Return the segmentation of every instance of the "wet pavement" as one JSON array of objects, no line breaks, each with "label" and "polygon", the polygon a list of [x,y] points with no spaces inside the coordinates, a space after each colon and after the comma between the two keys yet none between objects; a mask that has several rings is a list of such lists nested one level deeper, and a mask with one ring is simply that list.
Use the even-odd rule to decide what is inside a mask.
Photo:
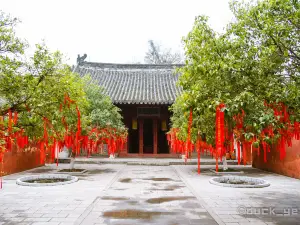
[{"label": "wet pavement", "polygon": [[300,180],[268,172],[253,168],[247,168],[239,167],[245,173],[240,176],[245,176],[263,179],[270,183],[270,187],[260,188],[236,188],[216,186],[209,183],[209,179],[215,176],[210,170],[201,171],[201,175],[197,175],[195,167],[189,166],[179,166],[173,167],[184,182],[194,194],[200,198],[203,206],[208,210],[213,217],[219,224],[232,225],[271,225],[275,224],[282,225],[300,225]]},{"label": "wet pavement", "polygon": [[47,187],[28,187],[16,185],[16,179],[27,175],[50,174],[69,167],[65,164],[60,164],[58,168],[54,164],[15,174],[4,177],[3,187],[0,191],[0,225],[24,224],[37,225],[74,225],[84,224],[88,225],[103,224],[160,224],[164,225],[187,224],[258,225],[262,224],[267,225],[275,224],[282,225],[289,225],[300,224],[300,179],[295,179],[243,166],[230,166],[235,169],[244,171],[243,176],[255,177],[267,180],[271,185],[265,188],[234,188],[222,187],[210,184],[208,180],[217,175],[210,171],[214,166],[201,165],[201,174],[197,175],[197,166],[190,165],[157,166],[141,165],[111,164],[76,164],[75,167],[79,169],[86,169],[87,173],[76,175],[80,181],[71,184]]},{"label": "wet pavement", "polygon": [[120,224],[164,224],[169,225],[182,224],[205,224],[210,225],[217,224],[207,211],[201,205],[198,200],[189,190],[176,173],[172,167],[131,166],[127,166],[119,175],[117,180],[105,191],[103,192],[103,196],[98,198],[92,205],[88,211],[86,217],[79,221],[83,224],[94,224],[98,223],[115,225]]}]

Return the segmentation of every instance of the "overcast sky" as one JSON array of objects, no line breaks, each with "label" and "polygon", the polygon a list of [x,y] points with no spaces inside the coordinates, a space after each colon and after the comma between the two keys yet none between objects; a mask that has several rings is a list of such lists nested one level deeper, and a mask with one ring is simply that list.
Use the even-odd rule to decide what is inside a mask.
[{"label": "overcast sky", "polygon": [[148,40],[152,39],[159,42],[163,46],[177,50],[183,50],[181,40],[192,28],[195,17],[199,15],[204,14],[210,17],[210,25],[216,30],[221,32],[226,25],[232,18],[232,14],[229,9],[228,0],[110,0],[0,0],[0,9],[3,11],[21,19],[22,23],[18,27],[17,32],[18,36],[26,39],[31,46],[31,51],[36,43],[41,43],[43,38],[51,50],[60,50],[69,60],[70,65],[76,63],[77,54],[83,55],[85,52],[88,56],[86,61],[120,63],[143,62],[144,56],[148,48]]}]

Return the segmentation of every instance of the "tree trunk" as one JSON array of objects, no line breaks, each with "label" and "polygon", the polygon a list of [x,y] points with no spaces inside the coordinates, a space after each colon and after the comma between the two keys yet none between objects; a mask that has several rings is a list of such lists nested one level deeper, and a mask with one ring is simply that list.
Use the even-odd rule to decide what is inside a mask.
[{"label": "tree trunk", "polygon": [[69,169],[72,170],[74,169],[75,161],[75,157],[71,157],[70,164],[69,165]]},{"label": "tree trunk", "polygon": [[70,154],[69,152],[70,156],[69,154],[70,160],[69,169],[72,170],[74,169],[75,161],[75,155],[71,149],[69,149]]},{"label": "tree trunk", "polygon": [[224,171],[228,169],[226,157],[224,157],[223,164],[223,169]]}]

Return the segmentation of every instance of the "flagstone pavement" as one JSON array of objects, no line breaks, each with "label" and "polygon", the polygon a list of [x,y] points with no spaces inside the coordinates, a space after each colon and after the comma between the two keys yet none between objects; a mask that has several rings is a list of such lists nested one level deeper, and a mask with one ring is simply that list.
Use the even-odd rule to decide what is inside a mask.
[{"label": "flagstone pavement", "polygon": [[3,187],[0,191],[0,224],[60,225],[69,224],[82,225],[109,224],[160,224],[164,225],[187,224],[224,224],[229,225],[258,224],[300,224],[300,180],[286,177],[246,167],[242,168],[247,176],[263,178],[272,184],[267,188],[230,188],[212,185],[208,180],[215,175],[208,170],[212,166],[202,166],[201,175],[197,174],[195,165],[156,166],[139,165],[137,166],[121,164],[76,164],[76,168],[86,168],[88,172],[79,176],[79,181],[71,184],[47,187],[28,187],[16,185],[16,179],[25,175],[50,174],[61,168],[67,168],[66,164],[60,164],[58,168],[53,164],[4,177]]}]

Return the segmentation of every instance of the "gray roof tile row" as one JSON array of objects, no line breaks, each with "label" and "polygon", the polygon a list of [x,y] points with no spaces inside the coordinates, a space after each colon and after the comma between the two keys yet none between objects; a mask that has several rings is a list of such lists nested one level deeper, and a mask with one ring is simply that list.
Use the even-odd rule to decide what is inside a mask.
[{"label": "gray roof tile row", "polygon": [[179,75],[175,73],[175,68],[184,66],[180,64],[176,65],[134,64],[118,64],[100,63],[84,62],[74,68],[74,72],[78,73],[82,76],[88,74],[91,76],[92,80],[104,88],[115,104],[172,104],[175,100],[182,90],[180,86],[176,85]]}]

